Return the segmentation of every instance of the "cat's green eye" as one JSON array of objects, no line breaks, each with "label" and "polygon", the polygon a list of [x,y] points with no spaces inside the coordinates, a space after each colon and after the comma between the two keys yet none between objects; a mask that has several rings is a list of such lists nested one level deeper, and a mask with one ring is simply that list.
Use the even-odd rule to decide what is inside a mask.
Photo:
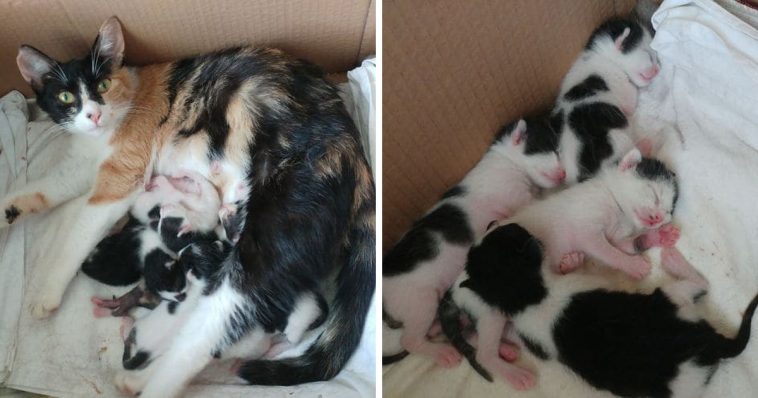
[{"label": "cat's green eye", "polygon": [[62,103],[67,105],[71,104],[75,101],[75,97],[74,96],[71,92],[67,91],[63,91],[58,94],[57,99]]},{"label": "cat's green eye", "polygon": [[111,85],[111,80],[107,78],[102,80],[98,83],[97,89],[98,93],[102,94],[106,92],[110,89]]}]

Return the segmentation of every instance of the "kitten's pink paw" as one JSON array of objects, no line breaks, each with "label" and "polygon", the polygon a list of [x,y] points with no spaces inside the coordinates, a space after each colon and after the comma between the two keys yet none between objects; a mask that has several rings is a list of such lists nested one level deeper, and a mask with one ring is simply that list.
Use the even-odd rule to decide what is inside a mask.
[{"label": "kitten's pink paw", "polygon": [[134,377],[133,372],[125,371],[118,371],[114,379],[114,383],[118,390],[122,393],[129,396],[134,396],[138,395],[141,391],[143,387],[137,377]]},{"label": "kitten's pink paw", "polygon": [[503,342],[499,348],[499,356],[507,362],[514,362],[518,359],[520,355],[520,351],[519,347],[511,343]]},{"label": "kitten's pink paw", "polygon": [[621,269],[621,270],[631,277],[637,280],[640,280],[644,278],[650,273],[652,266],[645,258],[642,257],[636,258]]},{"label": "kitten's pink paw", "polygon": [[517,391],[524,391],[532,388],[536,383],[536,378],[531,371],[512,365],[505,369],[501,376]]},{"label": "kitten's pink paw", "polygon": [[671,224],[667,224],[662,226],[658,229],[658,244],[662,247],[671,247],[675,245],[680,237],[680,229],[675,226]]},{"label": "kitten's pink paw", "polygon": [[50,295],[46,295],[41,297],[40,297],[32,303],[31,308],[31,313],[34,318],[38,319],[42,319],[47,318],[53,314],[60,306],[60,300]]},{"label": "kitten's pink paw", "polygon": [[644,138],[638,142],[636,146],[642,155],[642,156],[646,157],[650,157],[653,155],[654,147],[653,143],[652,142],[649,138]]},{"label": "kitten's pink paw", "polygon": [[446,345],[439,348],[435,358],[438,365],[447,368],[451,368],[456,366],[460,364],[462,357],[460,353],[453,347],[449,345]]},{"label": "kitten's pink paw", "polygon": [[563,255],[560,262],[559,266],[559,270],[561,274],[566,274],[572,272],[581,266],[584,262],[585,254],[582,252],[576,251],[578,252],[571,252]]}]

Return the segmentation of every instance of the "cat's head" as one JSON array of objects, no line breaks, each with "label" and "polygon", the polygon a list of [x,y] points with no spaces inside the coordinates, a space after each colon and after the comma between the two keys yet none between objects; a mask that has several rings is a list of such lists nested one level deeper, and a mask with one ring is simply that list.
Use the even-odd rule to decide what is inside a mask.
[{"label": "cat's head", "polygon": [[565,181],[566,173],[560,161],[558,154],[558,135],[551,127],[547,119],[540,117],[519,120],[503,127],[498,134],[493,145],[493,149],[506,153],[509,158],[525,170],[531,180],[541,188],[552,188],[560,185]]},{"label": "cat's head", "polygon": [[629,79],[638,87],[648,86],[652,80],[659,72],[658,60],[650,45],[652,37],[648,30],[635,21],[618,18],[614,18],[607,21],[595,30],[586,46],[588,50],[604,55],[606,59],[614,63],[624,70]]},{"label": "cat's head", "polygon": [[143,274],[148,290],[155,292],[161,299],[178,302],[184,301],[188,285],[182,265],[177,261],[173,259],[167,258],[167,254],[161,252],[160,261],[152,261],[148,267],[146,264]]},{"label": "cat's head", "polygon": [[120,24],[116,18],[112,17],[103,24],[89,54],[84,58],[61,62],[55,60],[35,48],[25,45],[21,46],[17,58],[17,64],[24,79],[30,84],[36,95],[38,104],[53,120],[71,133],[98,136],[114,131],[129,110],[135,84],[127,68],[123,66],[124,41]]},{"label": "cat's head", "polygon": [[635,148],[624,156],[615,169],[606,180],[618,204],[626,215],[631,218],[638,228],[647,230],[656,228],[671,221],[673,212],[678,198],[678,186],[675,174],[657,159],[642,157],[639,151]]}]

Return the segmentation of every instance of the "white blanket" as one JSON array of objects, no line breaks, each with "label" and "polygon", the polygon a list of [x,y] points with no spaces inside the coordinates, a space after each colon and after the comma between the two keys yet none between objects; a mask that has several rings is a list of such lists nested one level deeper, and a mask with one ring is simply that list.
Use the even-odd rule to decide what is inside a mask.
[{"label": "white blanket", "polygon": [[[652,46],[658,53],[662,66],[661,73],[650,87],[641,92],[638,112],[642,127],[657,132],[666,123],[672,123],[682,135],[672,131],[662,156],[672,163],[681,184],[681,196],[674,221],[681,226],[682,235],[678,248],[710,280],[711,290],[707,297],[706,317],[730,335],[735,332],[747,303],[758,291],[758,160],[758,30],[745,21],[756,21],[757,12],[730,2],[730,10],[746,12],[738,18],[710,0],[666,0],[652,18],[657,30]],[[487,383],[465,363],[453,370],[441,369],[425,358],[409,357],[400,362],[383,368],[383,392],[387,397],[492,397],[515,396],[526,398],[547,397],[590,397],[611,395],[590,388],[576,376],[562,370],[559,365],[549,364],[538,367],[538,387],[518,395],[504,382]],[[742,355],[720,366],[705,393],[706,397],[751,397],[758,391],[758,344],[754,336]],[[662,277],[657,268],[651,282]],[[534,368],[535,362],[525,364]]]},{"label": "white blanket", "polygon": [[[124,293],[128,288],[117,289],[100,284],[82,275],[77,276],[68,288],[61,308],[49,319],[38,321],[30,317],[29,301],[43,276],[34,273],[35,260],[50,247],[58,243],[52,238],[59,227],[60,212],[70,210],[64,205],[61,209],[39,216],[33,216],[8,229],[0,230],[0,384],[16,389],[63,397],[121,396],[112,383],[115,370],[120,369],[123,344],[119,335],[120,320],[116,318],[94,319],[89,298],[94,295],[107,296]],[[25,181],[39,178],[56,165],[68,142],[68,136],[50,121],[43,119],[30,122],[26,100],[17,92],[12,92],[0,100],[0,197],[10,190],[13,181],[22,186]],[[237,397],[252,395],[266,397],[298,396],[305,397],[371,397],[375,395],[375,327],[376,309],[373,304],[360,346],[347,366],[334,380],[291,387],[264,387],[216,384],[217,375],[228,375],[228,363],[206,370],[188,390],[188,396],[203,397],[214,396]],[[364,137],[374,134],[369,122],[374,116],[375,64],[367,61],[362,67],[352,71],[348,82],[339,86],[347,107]],[[366,138],[364,144],[375,142]],[[304,347],[295,347],[295,353]]]}]

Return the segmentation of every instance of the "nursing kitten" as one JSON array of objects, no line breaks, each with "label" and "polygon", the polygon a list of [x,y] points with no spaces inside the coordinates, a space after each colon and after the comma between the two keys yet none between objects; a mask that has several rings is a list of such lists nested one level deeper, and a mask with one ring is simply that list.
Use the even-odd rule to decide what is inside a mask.
[{"label": "nursing kitten", "polygon": [[[441,304],[441,315],[454,320],[446,332],[456,335],[458,311],[466,312],[476,319],[480,342],[475,361],[486,359],[480,352],[494,348],[480,341],[484,337],[499,337],[503,327],[493,318],[510,316],[513,324],[511,334],[518,337],[535,357],[543,361],[557,360],[594,387],[624,397],[692,397],[700,394],[722,359],[735,357],[743,351],[750,337],[752,316],[758,303],[758,295],[753,298],[745,311],[737,334],[732,339],[721,335],[706,321],[697,316],[695,301],[707,292],[708,282],[672,247],[662,249],[661,266],[677,280],[656,289],[651,293],[619,291],[609,279],[601,276],[577,273],[558,277],[546,266],[543,248],[539,239],[517,224],[495,226],[470,252],[467,267],[468,276],[459,280]],[[518,368],[523,374],[530,375],[529,370]]]},{"label": "nursing kitten", "polygon": [[[93,189],[73,204],[82,210],[65,223],[78,233],[67,236],[40,260],[40,271],[47,277],[31,302],[32,314],[39,319],[49,316],[60,304],[66,288],[89,253],[117,220],[128,211],[152,175],[177,175],[187,171],[200,174],[218,188],[223,208],[238,212],[242,220],[231,250],[208,280],[193,309],[165,353],[148,364],[152,378],[122,378],[118,388],[148,397],[176,397],[206,364],[253,329],[275,330],[291,316],[299,298],[324,283],[335,283],[335,298],[323,332],[301,356],[273,361],[249,361],[240,367],[240,375],[251,383],[288,385],[331,379],[343,368],[359,344],[374,288],[375,274],[375,193],[371,173],[361,148],[358,133],[336,90],[316,66],[272,49],[234,48],[167,63],[136,67],[123,66],[124,41],[119,22],[113,17],[104,23],[88,57],[63,64],[23,46],[17,59],[24,78],[37,89],[38,96],[54,98],[66,90],[76,98],[69,104],[70,114],[84,112],[78,103],[92,92],[78,83],[80,75],[98,85],[103,84],[102,102],[126,107],[128,113],[107,143],[107,158],[99,162]],[[57,69],[72,70],[64,76],[56,77]]]},{"label": "nursing kitten", "polygon": [[[145,192],[140,195],[130,211],[129,220],[122,230],[105,238],[96,246],[82,265],[82,271],[87,275],[103,283],[120,286],[135,283],[142,275],[144,269],[148,283],[148,290],[152,291],[150,282],[164,272],[172,272],[169,264],[174,262],[177,252],[187,245],[198,239],[217,239],[214,230],[219,222],[220,201],[215,187],[200,175],[175,177],[156,176],[152,179]],[[155,267],[146,267],[153,263]]]},{"label": "nursing kitten", "polygon": [[[443,195],[442,200],[414,225],[384,257],[383,278],[383,307],[385,323],[395,329],[402,327],[401,345],[406,351],[433,357],[441,366],[454,366],[460,361],[460,356],[454,348],[446,344],[430,342],[426,336],[434,320],[439,298],[449,287],[463,268],[468,247],[485,231],[488,222],[507,217],[533,199],[540,188],[551,188],[562,184],[565,174],[556,153],[557,137],[542,117],[517,121],[503,128],[486,154],[458,185]],[[389,345],[390,336],[386,336],[385,346]],[[384,364],[391,362],[390,358],[384,357]]]},{"label": "nursing kitten", "polygon": [[[561,132],[559,152],[567,174],[567,183],[581,181],[592,176],[604,165],[612,163],[634,146],[633,121],[628,118],[633,114],[637,103],[638,87],[646,87],[658,73],[657,59],[650,47],[651,37],[649,32],[636,22],[615,17],[597,28],[589,40],[584,51],[572,66],[562,82],[560,93],[551,117],[554,128]],[[646,155],[653,149],[645,148]]]}]

